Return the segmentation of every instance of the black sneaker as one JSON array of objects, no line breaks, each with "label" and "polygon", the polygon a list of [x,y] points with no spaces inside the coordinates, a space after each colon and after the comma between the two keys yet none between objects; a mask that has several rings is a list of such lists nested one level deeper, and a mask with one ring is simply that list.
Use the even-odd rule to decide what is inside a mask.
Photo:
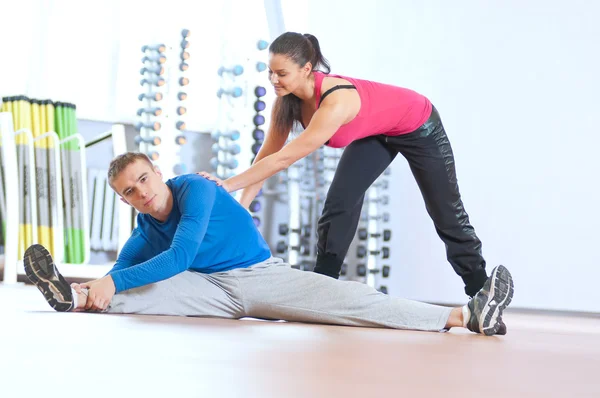
[{"label": "black sneaker", "polygon": [[494,269],[481,290],[469,301],[468,306],[471,313],[470,318],[467,324],[467,328],[476,333],[481,333],[489,336],[502,332],[506,333],[506,327],[500,328],[503,324],[501,316],[503,311],[510,303],[512,299],[514,287],[512,277],[508,269],[501,265]]},{"label": "black sneaker", "polygon": [[66,281],[58,271],[49,252],[42,245],[34,244],[25,251],[24,258],[24,266],[26,274],[29,279],[43,294],[49,305],[57,311],[63,312],[72,310],[74,306],[74,302],[70,285]]}]

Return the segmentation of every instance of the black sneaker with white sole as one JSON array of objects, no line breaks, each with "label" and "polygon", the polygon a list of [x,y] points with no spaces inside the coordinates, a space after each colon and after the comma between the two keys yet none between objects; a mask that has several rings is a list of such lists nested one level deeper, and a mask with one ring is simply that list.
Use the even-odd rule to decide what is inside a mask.
[{"label": "black sneaker with white sole", "polygon": [[491,274],[480,291],[469,301],[468,306],[470,313],[470,318],[467,324],[467,328],[476,333],[481,333],[488,336],[496,334],[506,334],[506,327],[502,321],[502,313],[512,300],[514,288],[512,277],[510,273],[506,267],[500,265],[492,270]]},{"label": "black sneaker with white sole", "polygon": [[71,287],[58,271],[54,263],[50,254],[46,248],[38,244],[34,244],[25,251],[24,258],[24,266],[26,274],[29,279],[43,294],[49,305],[57,311],[64,312],[72,310],[74,306],[74,302]]}]

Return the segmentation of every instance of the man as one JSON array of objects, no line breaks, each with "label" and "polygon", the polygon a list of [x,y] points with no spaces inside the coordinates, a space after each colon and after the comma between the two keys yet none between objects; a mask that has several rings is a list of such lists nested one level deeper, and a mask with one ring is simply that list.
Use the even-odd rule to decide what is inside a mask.
[{"label": "man", "polygon": [[111,162],[108,173],[110,185],[122,200],[138,210],[138,225],[122,250],[113,269],[103,278],[86,283],[69,285],[59,273],[46,249],[38,244],[27,249],[24,260],[27,275],[43,294],[50,305],[57,311],[87,310],[117,313],[218,317],[236,319],[245,317],[340,325],[436,331],[457,327],[466,327],[473,332],[488,335],[501,333],[502,312],[510,303],[513,293],[512,277],[506,267],[500,266],[493,270],[483,289],[463,307],[452,308],[432,305],[389,296],[359,282],[341,281],[318,274],[294,269],[280,259],[272,257],[268,246],[255,226],[249,213],[222,188],[199,175],[184,175],[163,182],[161,173],[143,153],[127,153],[117,157]]}]

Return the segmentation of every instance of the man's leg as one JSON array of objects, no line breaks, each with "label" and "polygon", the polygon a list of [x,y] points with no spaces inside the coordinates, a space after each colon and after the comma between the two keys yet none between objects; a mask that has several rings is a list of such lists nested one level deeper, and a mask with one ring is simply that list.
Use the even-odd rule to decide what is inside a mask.
[{"label": "man's leg", "polygon": [[486,263],[482,255],[482,245],[471,224],[467,213],[462,202],[457,181],[453,152],[437,110],[433,108],[431,117],[423,126],[413,133],[395,137],[387,137],[386,141],[389,148],[398,150],[407,160],[423,196],[427,211],[432,219],[439,236],[445,244],[448,259],[454,270],[464,281],[466,294],[472,297],[481,289],[487,278],[485,267]]},{"label": "man's leg", "polygon": [[[224,273],[218,273],[209,275],[186,271],[167,280],[119,293],[114,296],[106,312],[159,315],[172,315],[229,318],[240,318],[245,316],[239,294],[239,285],[237,279]],[[43,246],[36,244],[28,248],[24,256],[24,264],[27,275],[43,294],[47,302],[56,310],[61,312],[79,310],[83,310],[86,300],[85,293],[77,294],[61,275],[53,262],[51,255]]]},{"label": "man's leg", "polygon": [[360,216],[365,192],[371,185],[391,163],[398,153],[389,149],[375,137],[369,137],[350,144],[344,151],[339,162],[332,182],[329,188],[321,216],[318,223],[318,253],[314,272],[326,275],[337,279],[343,262],[356,231]]},{"label": "man's leg", "polygon": [[274,258],[248,268],[232,270],[228,273],[237,278],[243,293],[242,302],[247,316],[266,319],[279,319],[290,321],[355,326],[435,331],[455,326],[464,326],[475,332],[489,335],[497,333],[503,311],[512,299],[513,289],[512,278],[507,269],[501,266],[496,268],[482,289],[466,306],[453,309],[394,297],[384,294],[365,284],[351,281],[341,281],[318,274],[294,269],[280,259]]}]

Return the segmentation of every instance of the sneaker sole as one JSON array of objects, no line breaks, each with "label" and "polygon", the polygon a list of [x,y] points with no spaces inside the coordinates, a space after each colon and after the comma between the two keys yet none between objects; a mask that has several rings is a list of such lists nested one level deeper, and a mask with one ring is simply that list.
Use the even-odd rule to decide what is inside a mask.
[{"label": "sneaker sole", "polygon": [[71,287],[57,270],[50,254],[44,247],[38,244],[34,244],[25,251],[24,258],[24,266],[26,274],[30,281],[41,291],[49,305],[58,312],[65,312],[71,310],[73,306],[73,299]]},{"label": "sneaker sole", "polygon": [[491,277],[490,292],[488,296],[488,300],[483,307],[482,314],[486,314],[481,318],[479,328],[486,336],[495,335],[499,327],[499,321],[505,308],[509,305],[512,300],[514,289],[513,279],[510,273],[506,267],[500,265],[494,269]]}]

